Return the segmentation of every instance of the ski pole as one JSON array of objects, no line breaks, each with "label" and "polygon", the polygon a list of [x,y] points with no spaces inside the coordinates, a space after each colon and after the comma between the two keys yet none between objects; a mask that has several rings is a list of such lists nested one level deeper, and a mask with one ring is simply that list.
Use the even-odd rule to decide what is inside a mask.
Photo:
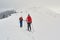
[{"label": "ski pole", "polygon": [[33,31],[34,33],[33,23],[32,26]]}]

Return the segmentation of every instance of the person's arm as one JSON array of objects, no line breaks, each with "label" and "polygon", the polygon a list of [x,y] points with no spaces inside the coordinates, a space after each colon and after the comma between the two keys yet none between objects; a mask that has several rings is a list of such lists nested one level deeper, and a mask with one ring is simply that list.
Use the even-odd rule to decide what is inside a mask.
[{"label": "person's arm", "polygon": [[31,24],[32,22],[32,17],[31,19]]},{"label": "person's arm", "polygon": [[23,22],[23,17],[22,20]]}]

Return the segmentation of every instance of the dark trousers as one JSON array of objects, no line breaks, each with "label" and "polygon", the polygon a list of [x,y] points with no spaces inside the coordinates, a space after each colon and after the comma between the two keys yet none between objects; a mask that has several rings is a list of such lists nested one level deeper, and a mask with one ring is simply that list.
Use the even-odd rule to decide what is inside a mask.
[{"label": "dark trousers", "polygon": [[28,27],[28,31],[31,31],[31,23],[27,23]]},{"label": "dark trousers", "polygon": [[24,22],[20,21],[20,27],[22,27],[23,23]]}]

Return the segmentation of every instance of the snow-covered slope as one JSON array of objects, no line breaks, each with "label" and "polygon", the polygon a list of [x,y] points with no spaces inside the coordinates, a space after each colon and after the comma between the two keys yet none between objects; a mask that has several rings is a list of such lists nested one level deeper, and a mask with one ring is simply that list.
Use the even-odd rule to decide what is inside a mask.
[{"label": "snow-covered slope", "polygon": [[[22,14],[21,12],[16,14],[12,14],[10,17],[0,20],[0,40],[59,40],[59,35],[60,31],[59,33],[60,28],[59,30],[60,26],[60,14],[55,14],[55,12],[53,12],[47,9],[43,8],[36,7],[34,8],[22,9]],[[19,25],[19,17],[22,16],[23,16],[24,20],[25,20],[28,13],[30,13],[33,19],[32,28],[32,32],[30,32],[26,31],[27,27],[26,21],[23,22],[24,26],[23,24],[23,28],[20,28]],[[21,10],[20,9],[20,11],[21,11]],[[51,14],[50,15],[50,13],[51,13]]]}]

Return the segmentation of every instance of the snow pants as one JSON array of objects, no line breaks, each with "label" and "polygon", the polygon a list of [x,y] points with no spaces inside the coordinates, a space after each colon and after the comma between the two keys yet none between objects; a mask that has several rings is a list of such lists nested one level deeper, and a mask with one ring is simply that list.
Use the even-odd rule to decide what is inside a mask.
[{"label": "snow pants", "polygon": [[31,31],[31,23],[27,23],[28,27],[28,31]]},{"label": "snow pants", "polygon": [[20,21],[20,27],[24,26],[23,25],[23,21]]}]

